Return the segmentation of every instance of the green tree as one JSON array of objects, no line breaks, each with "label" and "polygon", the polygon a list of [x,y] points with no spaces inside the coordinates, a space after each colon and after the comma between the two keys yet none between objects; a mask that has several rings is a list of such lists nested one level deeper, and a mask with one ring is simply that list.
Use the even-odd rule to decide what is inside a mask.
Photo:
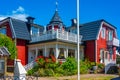
[{"label": "green tree", "polygon": [[11,59],[15,59],[17,49],[15,45],[15,42],[12,41],[12,39],[5,35],[1,34],[0,35],[0,47],[1,47],[5,46],[8,50],[10,53],[10,57]]}]

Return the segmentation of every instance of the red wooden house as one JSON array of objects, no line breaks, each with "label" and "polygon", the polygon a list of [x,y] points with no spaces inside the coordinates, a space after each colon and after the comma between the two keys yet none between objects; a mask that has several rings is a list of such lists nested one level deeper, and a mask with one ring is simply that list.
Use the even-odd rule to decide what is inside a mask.
[{"label": "red wooden house", "polygon": [[[34,19],[30,17],[26,18],[28,19],[28,22],[26,22],[16,19],[9,17],[5,19],[1,21],[0,22],[0,33],[4,34],[11,38],[12,38],[13,42],[14,40],[17,48],[17,53],[16,58],[21,59],[22,64],[24,65],[28,63],[27,60],[28,62],[27,58],[28,60],[28,50],[27,43],[29,43],[30,39],[31,41],[30,34],[30,30],[31,26],[40,27],[42,27],[36,24],[31,23],[29,22],[33,20]],[[13,66],[13,61],[9,60],[8,62],[8,66],[9,65]]]},{"label": "red wooden house", "polygon": [[116,47],[120,46],[119,45],[119,40],[117,38],[116,27],[104,20],[99,20],[95,21],[83,24],[80,27],[80,32],[83,37],[82,40],[83,41],[85,46],[84,50],[84,54],[85,58],[87,58],[91,61],[98,63],[105,63],[107,66],[107,64],[113,62],[111,63],[116,63]]}]

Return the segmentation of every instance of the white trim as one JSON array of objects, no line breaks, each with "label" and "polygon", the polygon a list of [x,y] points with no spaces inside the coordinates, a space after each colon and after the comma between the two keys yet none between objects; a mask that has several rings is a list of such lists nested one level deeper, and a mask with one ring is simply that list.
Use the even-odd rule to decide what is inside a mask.
[{"label": "white trim", "polygon": [[56,56],[55,55],[56,59],[58,58],[59,54],[58,48],[58,44],[56,44],[55,48],[56,54],[55,52]]},{"label": "white trim", "polygon": [[107,27],[109,27],[114,30],[115,30],[115,34],[117,38],[117,36],[116,29],[109,24],[103,21],[102,22],[100,26],[100,29],[97,36],[97,39],[99,39],[99,37],[103,24],[107,25]]},{"label": "white trim", "polygon": [[11,19],[12,18],[9,19],[11,27],[13,30],[12,29],[14,36],[15,40],[16,38],[16,36],[15,31],[13,27],[13,25]]},{"label": "white trim", "polygon": [[36,48],[35,51],[35,58],[37,58],[38,54],[38,48]]},{"label": "white trim", "polygon": [[46,54],[47,50],[46,52],[47,47],[45,43],[44,50],[45,50],[44,53],[45,57],[47,57],[47,52]]},{"label": "white trim", "polygon": [[8,21],[9,23],[9,19],[7,18],[8,19],[3,19],[0,23],[0,25]]},{"label": "white trim", "polygon": [[111,28],[115,30],[115,28],[109,24],[105,22],[103,22],[104,24]]},{"label": "white trim", "polygon": [[102,27],[101,32],[101,38],[105,39],[106,37],[106,28],[104,27]]},{"label": "white trim", "polygon": [[100,26],[100,29],[97,36],[97,40],[98,40],[102,29],[103,21]]}]

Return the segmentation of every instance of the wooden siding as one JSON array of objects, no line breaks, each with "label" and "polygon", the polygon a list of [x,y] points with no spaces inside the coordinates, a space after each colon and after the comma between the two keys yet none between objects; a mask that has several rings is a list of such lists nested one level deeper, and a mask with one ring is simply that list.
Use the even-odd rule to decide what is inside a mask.
[{"label": "wooden siding", "polygon": [[93,40],[89,41],[86,41],[85,46],[85,57],[89,59],[91,61],[95,61],[95,41]]}]

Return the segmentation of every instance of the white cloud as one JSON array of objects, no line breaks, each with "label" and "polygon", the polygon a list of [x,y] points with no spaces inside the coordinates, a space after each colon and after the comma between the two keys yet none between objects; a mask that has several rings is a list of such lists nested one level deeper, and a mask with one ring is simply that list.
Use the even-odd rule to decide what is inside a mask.
[{"label": "white cloud", "polygon": [[23,7],[19,6],[18,9],[12,11],[13,14],[17,13],[21,13],[25,11]]},{"label": "white cloud", "polygon": [[0,15],[0,20],[2,20],[6,18],[6,16]]},{"label": "white cloud", "polygon": [[8,17],[10,17],[21,20],[26,21],[26,16],[27,18],[28,14],[25,14],[25,9],[23,7],[19,6],[18,9],[11,11],[13,12],[9,15],[0,15],[0,20],[2,20]]}]

